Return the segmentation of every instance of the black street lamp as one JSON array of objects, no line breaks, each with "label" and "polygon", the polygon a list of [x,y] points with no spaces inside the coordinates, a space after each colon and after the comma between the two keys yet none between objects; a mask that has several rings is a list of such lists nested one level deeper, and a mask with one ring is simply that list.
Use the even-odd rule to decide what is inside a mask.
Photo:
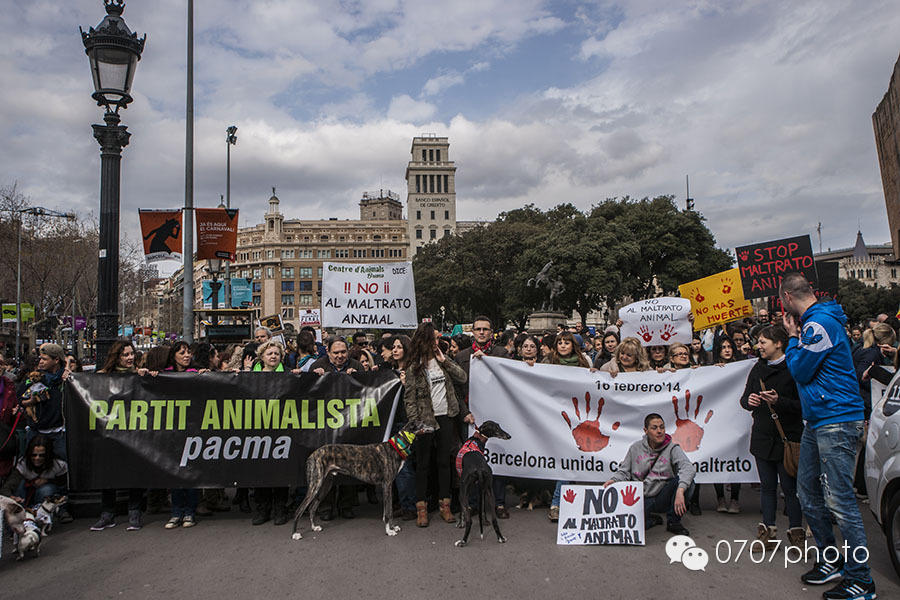
[{"label": "black street lamp", "polygon": [[105,106],[104,125],[93,124],[93,133],[101,147],[101,173],[96,361],[102,361],[117,336],[118,325],[119,214],[120,196],[120,168],[122,148],[128,144],[130,135],[126,127],[121,125],[118,111],[132,101],[130,93],[134,73],[144,47],[146,36],[140,38],[128,28],[121,16],[124,9],[124,0],[103,0],[107,15],[97,27],[86,32],[80,28],[85,50],[89,58],[95,91],[92,96],[100,106]]}]

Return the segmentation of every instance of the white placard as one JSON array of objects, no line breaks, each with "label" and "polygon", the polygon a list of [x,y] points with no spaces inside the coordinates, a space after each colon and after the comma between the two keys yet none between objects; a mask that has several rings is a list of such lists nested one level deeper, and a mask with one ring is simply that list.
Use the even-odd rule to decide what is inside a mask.
[{"label": "white placard", "polygon": [[411,262],[367,264],[337,263],[324,262],[323,266],[322,325],[327,328],[344,328],[415,329],[418,324],[416,308],[414,280]]},{"label": "white placard", "polygon": [[644,501],[643,483],[639,481],[616,482],[605,488],[601,486],[564,485],[561,490],[557,538],[558,545],[645,545]]},{"label": "white placard", "polygon": [[658,413],[664,418],[666,429],[696,467],[697,483],[719,483],[758,482],[756,463],[748,448],[753,417],[738,404],[754,360],[745,360],[727,364],[661,373],[654,371],[619,373],[614,379],[607,373],[569,366],[538,364],[530,367],[524,362],[494,357],[470,361],[470,408],[477,423],[492,419],[511,435],[511,440],[490,439],[484,454],[496,475],[593,483],[607,481],[632,444],[643,436],[643,420],[648,413]]},{"label": "white placard", "polygon": [[300,328],[308,326],[315,328],[316,341],[322,343],[321,322],[321,316],[320,309],[306,309],[300,311],[298,315]]},{"label": "white placard", "polygon": [[690,345],[692,337],[692,326],[689,320],[691,309],[690,300],[686,298],[660,297],[635,302],[619,309],[619,318],[624,322],[620,329],[622,338],[634,337],[641,341],[642,346],[667,345],[677,342]]}]

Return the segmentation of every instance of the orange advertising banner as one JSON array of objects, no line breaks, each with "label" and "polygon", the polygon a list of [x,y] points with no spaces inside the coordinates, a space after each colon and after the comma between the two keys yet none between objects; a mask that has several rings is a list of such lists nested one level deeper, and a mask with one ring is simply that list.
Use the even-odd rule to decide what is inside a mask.
[{"label": "orange advertising banner", "polygon": [[744,298],[739,269],[735,268],[680,285],[679,290],[682,297],[690,299],[692,312],[694,316],[694,330],[697,331],[728,322],[737,320],[753,315],[752,304]]},{"label": "orange advertising banner", "polygon": [[175,260],[182,260],[182,211],[178,209],[139,209],[139,215],[146,261],[151,262],[170,259]]},{"label": "orange advertising banner", "polygon": [[236,257],[236,250],[238,219],[238,209],[212,208],[196,208],[197,240],[197,259],[221,259],[234,261]]}]

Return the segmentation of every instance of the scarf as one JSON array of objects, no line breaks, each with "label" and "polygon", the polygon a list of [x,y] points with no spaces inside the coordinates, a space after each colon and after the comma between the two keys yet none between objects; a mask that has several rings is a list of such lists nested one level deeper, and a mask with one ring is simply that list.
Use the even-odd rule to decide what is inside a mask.
[{"label": "scarf", "polygon": [[490,338],[483,346],[478,346],[477,342],[473,342],[472,347],[473,352],[476,352],[480,350],[484,353],[487,354],[492,347],[493,343]]},{"label": "scarf", "polygon": [[408,457],[410,452],[410,448],[416,436],[411,432],[402,430],[392,437],[387,441],[400,456],[402,460],[406,460]]},{"label": "scarf", "polygon": [[558,357],[559,363],[560,365],[573,366],[579,366],[580,364],[579,358],[577,354],[573,353],[566,357]]}]

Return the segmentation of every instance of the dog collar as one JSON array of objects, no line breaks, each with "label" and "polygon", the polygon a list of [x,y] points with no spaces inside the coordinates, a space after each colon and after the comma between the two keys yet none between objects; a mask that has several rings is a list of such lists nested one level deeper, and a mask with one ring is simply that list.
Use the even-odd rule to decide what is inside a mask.
[{"label": "dog collar", "polygon": [[407,431],[401,431],[389,439],[389,443],[404,461],[408,458],[411,446],[415,438],[415,434]]}]

